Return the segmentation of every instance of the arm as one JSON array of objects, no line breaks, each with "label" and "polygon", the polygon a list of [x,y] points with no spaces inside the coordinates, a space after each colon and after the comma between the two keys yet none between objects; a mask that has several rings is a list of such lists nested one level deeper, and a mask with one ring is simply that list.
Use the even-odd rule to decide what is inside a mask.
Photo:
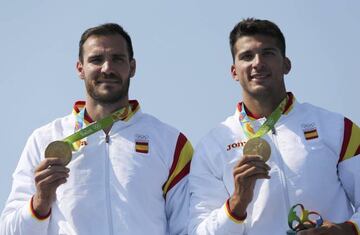
[{"label": "arm", "polygon": [[[51,202],[44,203],[44,190],[48,190],[49,187],[46,186],[50,175],[50,180],[54,180],[54,176],[60,178],[56,172],[58,172],[58,167],[54,167],[54,169],[46,169],[48,164],[58,164],[59,159],[46,160],[40,163],[41,164],[37,167],[40,157],[39,149],[33,136],[29,138],[29,139],[20,159],[17,167],[13,175],[13,182],[12,189],[4,210],[1,216],[0,234],[11,234],[15,235],[30,234],[47,234],[47,230],[49,222],[48,218],[50,213]],[[57,187],[56,185],[55,189],[49,191],[55,191]],[[52,200],[54,196],[50,196],[51,200]]]},{"label": "arm", "polygon": [[169,176],[166,182],[163,187],[163,191],[165,199],[165,205],[166,215],[168,222],[168,226],[170,235],[187,234],[188,214],[189,204],[188,181],[188,175],[190,167],[190,164],[193,152],[193,149],[191,144],[184,135],[180,133],[178,137],[174,153],[172,165],[169,172]]},{"label": "arm", "polygon": [[230,196],[223,181],[223,175],[222,170],[227,163],[221,161],[222,157],[221,152],[216,154],[217,150],[208,146],[217,146],[213,143],[202,144],[197,147],[192,163],[189,181],[189,187],[191,196],[190,201],[190,215],[189,234],[243,234],[245,229],[244,222],[246,215],[246,210],[248,205],[252,200],[254,186],[257,179],[269,177],[267,172],[269,168],[258,156],[245,156],[239,161],[233,170],[233,174],[235,185],[234,194]]}]

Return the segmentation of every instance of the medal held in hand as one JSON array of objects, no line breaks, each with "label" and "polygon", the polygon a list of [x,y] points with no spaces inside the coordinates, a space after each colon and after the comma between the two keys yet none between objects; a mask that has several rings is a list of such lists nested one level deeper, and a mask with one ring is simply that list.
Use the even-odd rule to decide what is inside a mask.
[{"label": "medal held in hand", "polygon": [[266,161],[270,158],[271,152],[271,148],[268,142],[265,140],[259,137],[258,137],[248,140],[243,149],[243,154],[246,155],[259,155],[264,159],[262,160]]},{"label": "medal held in hand", "polygon": [[[131,113],[131,107],[124,107],[114,112],[108,116],[98,121],[93,123],[85,128],[78,131],[62,140],[55,141],[50,143],[45,150],[45,158],[61,158],[65,166],[70,162],[72,157],[73,143],[86,137],[100,130],[107,128],[115,122],[119,120],[123,120],[133,113]],[[129,112],[130,109],[130,114]]]},{"label": "medal held in hand", "polygon": [[71,161],[72,155],[72,151],[70,143],[63,141],[54,141],[49,144],[45,150],[45,158],[60,158],[63,160],[63,164],[66,165]]}]

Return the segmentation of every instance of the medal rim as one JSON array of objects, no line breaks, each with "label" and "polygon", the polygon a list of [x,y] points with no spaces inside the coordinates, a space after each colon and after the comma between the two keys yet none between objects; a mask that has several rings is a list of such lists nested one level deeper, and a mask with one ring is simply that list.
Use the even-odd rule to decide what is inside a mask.
[{"label": "medal rim", "polygon": [[[258,137],[250,139],[246,142],[246,143],[243,149],[243,154],[246,155],[258,155],[262,157],[264,161],[266,161],[270,158],[271,152],[271,148],[268,142],[262,138]],[[262,147],[259,152],[254,153],[253,150],[253,148],[248,148],[252,146],[254,143],[255,141],[255,145],[258,145],[260,143],[265,143],[265,147]],[[261,153],[266,154],[267,155],[266,156],[262,156]],[[269,153],[267,154],[265,153]]]},{"label": "medal rim", "polygon": [[71,147],[67,142],[63,141],[53,141],[46,147],[45,152],[45,158],[55,157],[56,158],[61,158],[63,161],[64,165],[67,165],[71,160],[72,156],[72,152]]}]

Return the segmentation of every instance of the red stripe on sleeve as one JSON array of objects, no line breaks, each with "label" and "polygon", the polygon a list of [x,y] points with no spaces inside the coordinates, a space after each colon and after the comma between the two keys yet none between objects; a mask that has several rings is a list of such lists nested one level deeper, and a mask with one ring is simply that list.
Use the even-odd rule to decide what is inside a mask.
[{"label": "red stripe on sleeve", "polygon": [[290,92],[287,93],[288,97],[288,100],[285,106],[283,113],[286,113],[291,105],[293,104],[293,94]]},{"label": "red stripe on sleeve", "polygon": [[351,121],[345,117],[344,120],[344,137],[340,154],[339,161],[340,162],[342,161],[344,157],[350,140],[352,128],[352,124],[353,125]]},{"label": "red stripe on sleeve", "polygon": [[165,195],[163,196],[166,197],[167,191],[168,193],[171,189],[173,187],[179,182],[187,175],[188,175],[190,170],[190,166],[191,162],[188,162],[185,166],[179,173],[179,174],[175,176],[175,177],[170,184]]},{"label": "red stripe on sleeve", "polygon": [[177,163],[178,162],[181,151],[186,143],[187,142],[187,138],[181,133],[180,133],[178,138],[174,154],[173,161],[172,165],[169,172],[169,177],[171,176],[176,167]]}]

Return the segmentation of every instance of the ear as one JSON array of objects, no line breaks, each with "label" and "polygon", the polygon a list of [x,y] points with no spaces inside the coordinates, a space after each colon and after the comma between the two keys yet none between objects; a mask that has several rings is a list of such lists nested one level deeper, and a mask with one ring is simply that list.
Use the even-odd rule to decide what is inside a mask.
[{"label": "ear", "polygon": [[285,57],[284,62],[284,74],[288,74],[290,72],[291,68],[291,62],[289,58],[287,57]]},{"label": "ear", "polygon": [[231,73],[233,80],[238,81],[240,80],[238,79],[236,69],[234,63],[231,67]]},{"label": "ear", "polygon": [[136,69],[136,60],[134,59],[133,58],[130,62],[130,77],[133,77],[135,75]]},{"label": "ear", "polygon": [[82,63],[79,61],[77,61],[76,67],[78,75],[80,79],[84,80],[85,76],[84,77],[84,72]]}]

